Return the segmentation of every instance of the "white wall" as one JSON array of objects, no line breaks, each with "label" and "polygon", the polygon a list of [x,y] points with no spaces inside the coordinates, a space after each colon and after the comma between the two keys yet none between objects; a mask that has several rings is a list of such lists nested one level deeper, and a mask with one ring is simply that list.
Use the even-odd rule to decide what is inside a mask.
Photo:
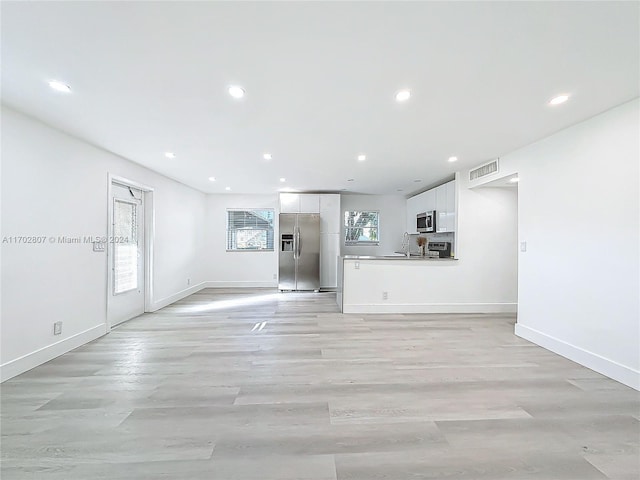
[{"label": "white wall", "polygon": [[[155,222],[155,240],[152,301],[155,307],[163,306],[197,289],[206,279],[202,259],[205,253],[205,195],[117,156],[76,139],[7,108],[2,108],[2,236],[107,235],[107,190],[109,173],[147,185],[154,189]],[[62,245],[46,243],[40,245],[2,244],[2,296],[1,349],[2,379],[9,378],[102,335],[106,330],[107,254],[93,252],[91,244]],[[57,321],[63,321],[63,335],[53,337],[53,324]],[[191,279],[191,288],[187,289],[187,278]]]},{"label": "white wall", "polygon": [[[341,232],[341,255],[380,255],[389,254],[401,249],[402,245],[403,235],[406,229],[406,200],[404,196],[396,195],[352,195],[346,194],[341,196],[342,223]],[[380,212],[379,223],[379,246],[344,246],[344,211],[371,210]]]},{"label": "white wall", "polygon": [[278,216],[279,206],[278,195],[245,195],[227,194],[225,195],[208,195],[207,200],[207,233],[208,243],[206,253],[207,277],[209,286],[216,287],[277,287],[277,279],[273,277],[278,274],[278,252],[257,252],[253,251],[239,252],[226,252],[226,231],[227,209],[234,209],[271,208],[275,210],[276,217],[275,228],[276,248],[278,236]]},{"label": "white wall", "polygon": [[[353,261],[345,261],[343,297],[344,311],[348,313],[372,313],[377,312],[396,313],[467,312],[515,312],[517,297],[517,192],[512,188],[484,188],[471,190],[463,179],[459,179],[458,220],[458,260],[439,261],[419,260],[361,260],[358,270],[354,268]],[[382,299],[382,291],[388,292],[388,299]],[[401,222],[405,226],[405,217],[401,216]]]},{"label": "white wall", "polygon": [[564,356],[640,390],[640,346],[639,267],[640,263],[639,152],[639,103],[636,99],[501,158],[501,172],[505,174],[517,172],[519,176],[519,241],[527,241],[527,251],[519,254],[519,286],[517,334]]}]

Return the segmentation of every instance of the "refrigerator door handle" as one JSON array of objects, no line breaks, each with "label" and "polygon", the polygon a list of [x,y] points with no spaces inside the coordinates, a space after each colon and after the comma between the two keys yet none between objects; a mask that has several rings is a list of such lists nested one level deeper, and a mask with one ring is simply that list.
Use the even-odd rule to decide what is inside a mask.
[{"label": "refrigerator door handle", "polygon": [[293,240],[293,257],[295,261],[298,257],[298,232],[296,227],[294,227]]},{"label": "refrigerator door handle", "polygon": [[300,258],[301,252],[302,247],[301,242],[300,228],[298,227],[297,226],[296,233],[296,246],[297,258]]}]

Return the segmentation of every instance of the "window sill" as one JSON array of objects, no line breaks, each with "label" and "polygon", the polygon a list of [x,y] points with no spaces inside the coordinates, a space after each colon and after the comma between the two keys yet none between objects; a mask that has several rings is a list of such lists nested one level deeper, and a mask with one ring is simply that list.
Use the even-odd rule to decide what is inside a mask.
[{"label": "window sill", "polygon": [[255,252],[274,252],[274,249],[227,249],[226,252]]}]

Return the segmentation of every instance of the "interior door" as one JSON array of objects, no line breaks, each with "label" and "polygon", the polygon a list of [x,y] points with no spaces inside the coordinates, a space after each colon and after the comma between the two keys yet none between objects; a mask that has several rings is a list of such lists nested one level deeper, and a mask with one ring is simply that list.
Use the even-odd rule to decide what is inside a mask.
[{"label": "interior door", "polygon": [[298,241],[297,280],[296,290],[319,290],[320,284],[320,217],[316,214],[298,214]]},{"label": "interior door", "polygon": [[133,187],[112,183],[112,236],[109,240],[111,277],[110,294],[108,309],[109,323],[113,326],[142,314],[145,308],[144,267],[145,256],[144,251],[145,240],[144,235],[144,223],[143,192]]}]

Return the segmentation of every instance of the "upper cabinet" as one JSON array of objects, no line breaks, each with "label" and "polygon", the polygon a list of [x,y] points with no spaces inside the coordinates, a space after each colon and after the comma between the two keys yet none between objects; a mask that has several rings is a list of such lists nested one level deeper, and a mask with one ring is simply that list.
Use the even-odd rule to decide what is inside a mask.
[{"label": "upper cabinet", "polygon": [[320,213],[320,195],[315,194],[280,193],[280,213]]},{"label": "upper cabinet", "polygon": [[446,184],[439,186],[435,188],[435,202],[436,222],[436,232],[444,232],[448,231],[446,219],[447,219],[447,208],[446,201],[447,197],[446,192]]},{"label": "upper cabinet", "polygon": [[321,233],[334,234],[339,234],[341,227],[341,213],[340,194],[321,194],[319,199],[320,203],[320,214],[321,222],[320,229]]},{"label": "upper cabinet", "polygon": [[412,233],[416,233],[416,215],[423,212],[436,211],[436,232],[455,232],[455,226],[456,209],[455,200],[456,196],[455,194],[456,184],[455,180],[449,182],[412,197],[407,200],[407,232]]},{"label": "upper cabinet", "polygon": [[456,231],[456,181],[451,181],[446,184],[446,199],[447,215],[446,222],[447,231],[453,232]]},{"label": "upper cabinet", "polygon": [[280,195],[280,213],[299,213],[300,209],[300,194],[282,193]]},{"label": "upper cabinet", "polygon": [[300,208],[299,213],[320,213],[320,195],[316,194],[300,194]]}]

